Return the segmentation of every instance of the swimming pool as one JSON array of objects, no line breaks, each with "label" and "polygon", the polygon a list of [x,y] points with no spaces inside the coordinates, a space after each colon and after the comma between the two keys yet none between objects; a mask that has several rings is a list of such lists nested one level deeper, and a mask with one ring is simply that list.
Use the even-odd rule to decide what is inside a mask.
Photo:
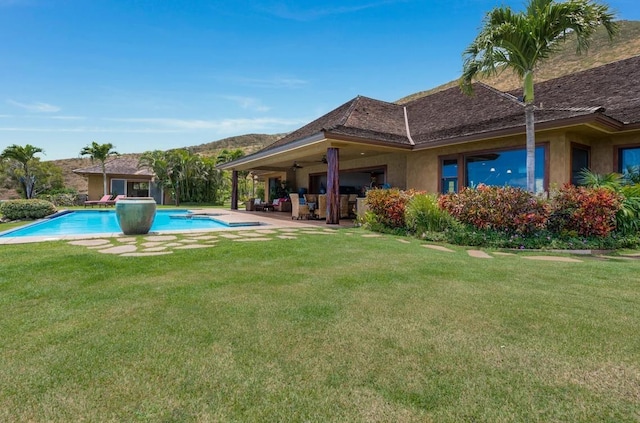
[{"label": "swimming pool", "polygon": [[[50,219],[46,219],[39,222],[4,233],[0,237],[25,237],[77,235],[111,233],[122,233],[114,210],[81,210],[67,213]],[[157,210],[150,232],[170,231],[208,230],[226,228],[230,227],[209,216],[195,216],[191,219],[188,210]]]}]

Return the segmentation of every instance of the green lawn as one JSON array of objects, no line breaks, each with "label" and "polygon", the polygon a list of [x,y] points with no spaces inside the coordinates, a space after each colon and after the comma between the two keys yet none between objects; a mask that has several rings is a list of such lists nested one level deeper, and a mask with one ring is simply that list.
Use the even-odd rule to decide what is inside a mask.
[{"label": "green lawn", "polygon": [[175,251],[171,255],[151,257],[119,257],[63,242],[0,246],[0,421],[284,421],[551,422],[637,422],[640,418],[640,260],[583,258],[582,264],[523,260],[522,255],[475,259],[456,246],[454,254],[422,248],[416,239],[405,245],[393,237],[363,238],[360,230],[348,229],[333,235],[300,235],[298,239],[240,243],[221,239],[213,249]]}]

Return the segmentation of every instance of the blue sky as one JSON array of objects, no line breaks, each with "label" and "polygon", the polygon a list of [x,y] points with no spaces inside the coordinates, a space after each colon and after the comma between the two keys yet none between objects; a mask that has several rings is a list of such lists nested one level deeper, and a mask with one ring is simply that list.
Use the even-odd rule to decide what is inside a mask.
[{"label": "blue sky", "polygon": [[[472,41],[486,11],[504,4],[520,9],[523,1],[464,0],[460,1],[380,0],[326,1],[109,0],[0,0],[0,151],[10,144],[32,144],[45,150],[44,160],[77,157],[81,149],[92,141],[113,143],[120,154],[191,146],[245,133],[276,133],[292,131],[358,95],[393,101],[417,91],[425,90],[457,78],[462,67],[461,52]],[[640,20],[639,0],[613,0],[608,2],[621,19]]]}]

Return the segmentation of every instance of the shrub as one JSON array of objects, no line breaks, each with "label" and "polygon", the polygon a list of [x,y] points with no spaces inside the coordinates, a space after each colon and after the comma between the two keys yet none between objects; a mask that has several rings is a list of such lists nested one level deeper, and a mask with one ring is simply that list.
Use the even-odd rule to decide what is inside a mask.
[{"label": "shrub", "polygon": [[439,200],[440,207],[447,211],[460,222],[471,225],[478,229],[500,231],[511,234],[531,234],[544,228],[549,215],[549,208],[546,202],[526,191],[519,188],[479,185],[477,189],[465,188],[459,193],[452,193],[441,196]]},{"label": "shrub", "polygon": [[432,194],[416,194],[407,203],[405,209],[405,221],[408,229],[412,232],[421,236],[427,232],[441,232],[449,228],[453,225],[454,221],[453,217],[445,210],[441,209],[438,204],[437,196]]},{"label": "shrub", "polygon": [[40,219],[56,212],[56,207],[50,202],[44,200],[33,199],[29,200],[11,200],[5,201],[0,204],[0,213],[2,213],[6,219],[12,220],[27,219]]},{"label": "shrub", "polygon": [[52,203],[58,207],[81,205],[78,194],[74,193],[59,193],[55,194],[41,194],[36,198],[43,200],[48,201]]},{"label": "shrub", "polygon": [[600,237],[608,236],[616,227],[616,214],[620,210],[623,197],[611,189],[603,187],[595,188],[577,187],[567,183],[563,188],[556,192],[552,198],[552,213],[549,220],[549,229],[563,236],[579,235],[585,237],[595,236]]},{"label": "shrub", "polygon": [[622,194],[623,198],[621,206],[616,215],[616,230],[622,234],[629,235],[638,234],[640,231],[640,184],[636,184],[632,185],[625,185],[621,187],[620,192]]},{"label": "shrub", "polygon": [[370,211],[379,223],[390,228],[405,228],[405,208],[407,203],[417,192],[412,190],[408,191],[403,191],[396,188],[390,189],[375,189],[367,192],[366,201]]}]

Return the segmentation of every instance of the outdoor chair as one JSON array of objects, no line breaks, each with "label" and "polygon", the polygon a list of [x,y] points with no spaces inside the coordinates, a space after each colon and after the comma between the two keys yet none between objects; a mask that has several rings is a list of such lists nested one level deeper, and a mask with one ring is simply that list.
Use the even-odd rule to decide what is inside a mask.
[{"label": "outdoor chair", "polygon": [[316,217],[319,219],[326,219],[327,211],[327,209],[326,194],[321,194],[317,196],[319,197],[318,198],[316,210]]},{"label": "outdoor chair", "polygon": [[291,203],[292,211],[292,219],[309,218],[309,206],[306,204],[300,204],[300,199],[298,194],[290,194]]},{"label": "outdoor chair", "polygon": [[126,195],[117,195],[114,199],[99,203],[99,205],[104,205],[105,207],[110,206],[112,206],[116,204],[116,202],[124,198],[126,198]]},{"label": "outdoor chair", "polygon": [[105,195],[99,200],[93,200],[85,201],[84,203],[84,207],[87,207],[89,204],[92,208],[95,205],[101,205],[105,203],[111,199],[112,197],[112,195],[108,194],[110,195]]}]

